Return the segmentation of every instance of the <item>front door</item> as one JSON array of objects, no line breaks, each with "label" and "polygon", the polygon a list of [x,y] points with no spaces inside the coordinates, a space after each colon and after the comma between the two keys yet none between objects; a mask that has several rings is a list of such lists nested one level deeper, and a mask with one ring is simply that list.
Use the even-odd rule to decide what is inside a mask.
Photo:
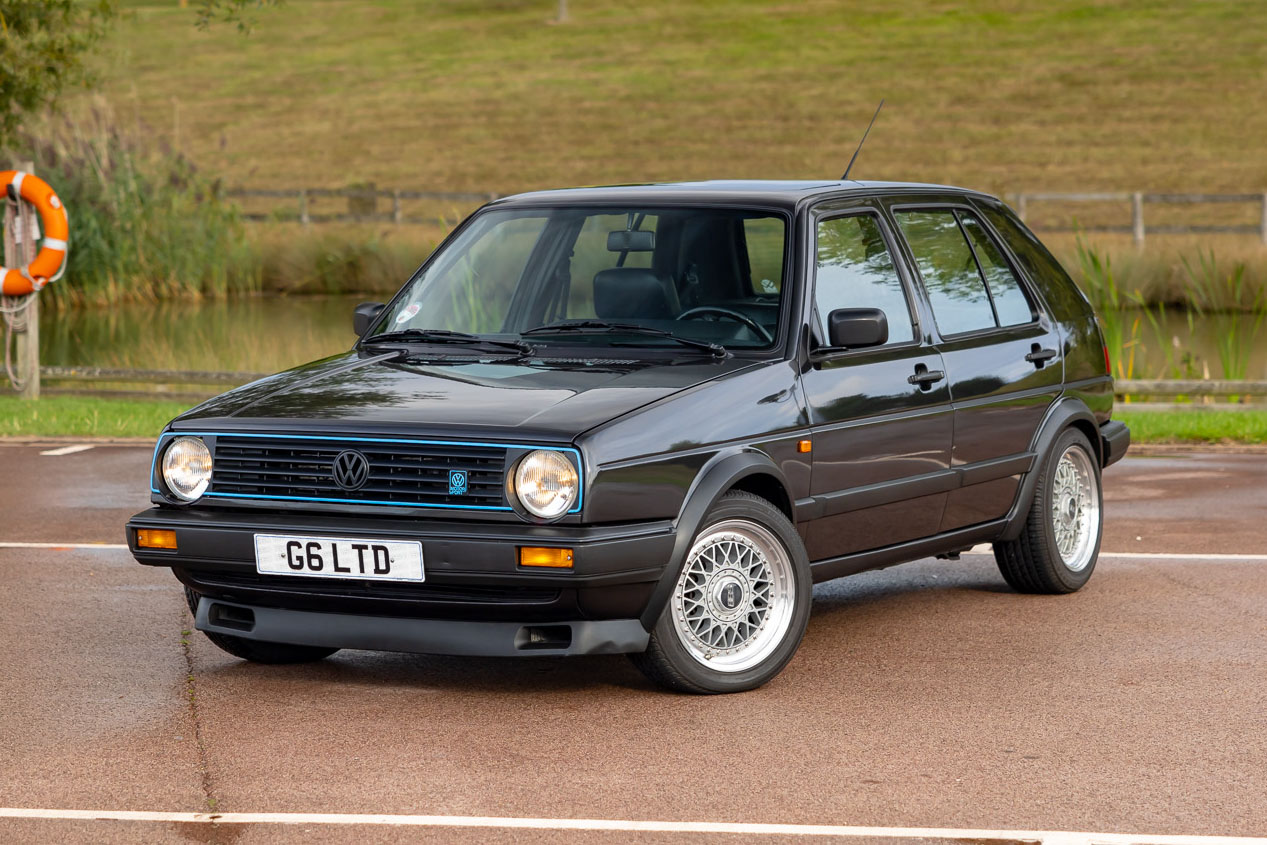
[{"label": "front door", "polygon": [[[811,492],[815,519],[808,524],[805,541],[811,561],[821,561],[936,534],[953,476],[949,468],[953,414],[942,360],[917,316],[909,278],[904,280],[894,259],[893,236],[877,210],[857,210],[820,216],[815,223],[814,327],[821,347],[812,355],[802,378],[813,431]],[[860,350],[825,351],[827,315],[836,308],[880,308],[887,316],[889,337],[885,344]]]}]

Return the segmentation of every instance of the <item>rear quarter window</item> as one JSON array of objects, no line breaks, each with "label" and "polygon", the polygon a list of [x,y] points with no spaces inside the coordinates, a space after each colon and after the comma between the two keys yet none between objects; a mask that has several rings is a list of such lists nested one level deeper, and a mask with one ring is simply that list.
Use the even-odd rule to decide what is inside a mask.
[{"label": "rear quarter window", "polygon": [[977,200],[976,204],[988,222],[993,226],[1051,308],[1057,318],[1065,319],[1091,313],[1091,307],[1066,271],[1040,240],[1003,205]]}]

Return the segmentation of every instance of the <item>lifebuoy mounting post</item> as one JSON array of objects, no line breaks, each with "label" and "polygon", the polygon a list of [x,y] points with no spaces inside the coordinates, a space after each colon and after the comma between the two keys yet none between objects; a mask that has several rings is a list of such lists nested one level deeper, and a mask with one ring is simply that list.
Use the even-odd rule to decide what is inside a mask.
[{"label": "lifebuoy mounting post", "polygon": [[[33,166],[28,163],[19,169],[0,172],[0,188],[4,205],[4,264],[0,269],[0,310],[5,324],[4,343],[5,370],[10,380],[23,398],[38,398],[40,390],[38,304],[36,294],[47,282],[57,280],[65,271],[68,247],[68,218],[64,207],[51,186],[32,174]],[[36,244],[41,237],[40,223],[43,229],[42,243],[37,253]]]}]

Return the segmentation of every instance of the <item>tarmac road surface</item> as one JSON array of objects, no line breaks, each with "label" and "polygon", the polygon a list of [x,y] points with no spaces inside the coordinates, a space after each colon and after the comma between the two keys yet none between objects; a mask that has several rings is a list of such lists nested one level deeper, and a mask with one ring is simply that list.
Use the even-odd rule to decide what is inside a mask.
[{"label": "tarmac road surface", "polygon": [[[0,645],[0,841],[272,842],[277,841],[594,842],[1015,841],[1028,831],[1067,831],[1161,835],[1267,836],[1267,454],[1130,458],[1106,472],[1105,555],[1087,589],[1068,597],[1023,597],[1008,590],[988,554],[924,561],[818,586],[809,631],[796,658],[776,681],[753,693],[717,697],[678,696],[656,690],[621,657],[501,660],[346,652],[317,664],[281,668],[246,664],[221,653],[196,632],[170,572],[137,565],[124,549],[73,546],[121,543],[125,518],[147,506],[148,447],[99,445],[73,454],[42,455],[60,444],[0,446]],[[149,813],[139,818],[76,818],[83,811]],[[383,820],[378,813],[461,818]],[[657,831],[638,830],[629,820],[663,822]],[[566,829],[576,819],[600,820],[588,829]],[[736,823],[734,830],[693,823]]]}]

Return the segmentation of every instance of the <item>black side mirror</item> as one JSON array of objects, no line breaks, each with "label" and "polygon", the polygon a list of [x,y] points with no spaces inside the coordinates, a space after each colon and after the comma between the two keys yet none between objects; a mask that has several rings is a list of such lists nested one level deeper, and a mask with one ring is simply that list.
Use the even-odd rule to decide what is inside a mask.
[{"label": "black side mirror", "polygon": [[368,329],[376,322],[384,307],[384,303],[366,302],[357,305],[354,310],[353,323],[354,332],[359,336],[363,336]]},{"label": "black side mirror", "polygon": [[881,345],[887,342],[888,338],[887,318],[882,310],[873,308],[851,308],[833,310],[828,317],[828,341],[830,346],[838,348],[860,348]]}]

